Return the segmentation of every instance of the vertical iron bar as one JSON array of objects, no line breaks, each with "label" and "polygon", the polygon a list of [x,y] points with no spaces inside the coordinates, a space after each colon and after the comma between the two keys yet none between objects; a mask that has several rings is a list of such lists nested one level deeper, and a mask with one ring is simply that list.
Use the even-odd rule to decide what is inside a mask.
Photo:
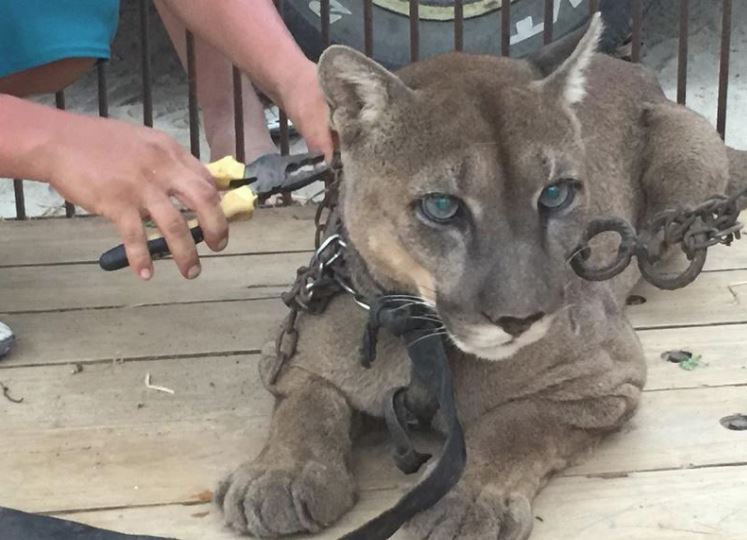
[{"label": "vertical iron bar", "polygon": [[[64,91],[61,90],[55,94],[55,101],[57,109],[64,110],[66,109],[66,103]],[[65,213],[67,218],[72,218],[75,214],[75,206],[71,203],[65,200]]]},{"label": "vertical iron bar", "polygon": [[331,42],[330,29],[330,0],[321,0],[320,3],[321,32],[322,42],[325,48],[329,46]]},{"label": "vertical iron bar", "polygon": [[589,13],[593,15],[595,13],[598,11],[598,0],[589,0]]},{"label": "vertical iron bar", "polygon": [[730,56],[732,16],[732,0],[723,0],[722,33],[720,57],[719,89],[718,96],[717,129],[723,140],[725,137],[727,114],[727,106]]},{"label": "vertical iron bar", "polygon": [[234,65],[232,70],[233,78],[234,114],[235,144],[235,151],[236,159],[240,162],[244,162],[245,158],[245,143],[244,120],[242,77],[241,71]]},{"label": "vertical iron bar", "polygon": [[200,159],[200,141],[199,112],[197,98],[196,56],[194,35],[190,31],[186,31],[186,38],[187,68],[188,74],[188,100],[189,118],[190,146],[191,152],[196,158]]},{"label": "vertical iron bar", "polygon": [[689,30],[688,26],[689,22],[689,0],[680,0],[680,14],[679,37],[678,63],[677,72],[677,102],[681,104],[686,104],[687,82],[688,48]]},{"label": "vertical iron bar", "polygon": [[106,75],[106,63],[102,61],[97,63],[97,73],[98,95],[98,101],[99,117],[109,117],[108,102],[108,87]]},{"label": "vertical iron bar", "polygon": [[642,9],[641,0],[631,0],[631,6],[633,23],[632,34],[632,43],[631,60],[636,63],[640,61],[641,49],[642,17]]},{"label": "vertical iron bar", "polygon": [[462,51],[464,44],[463,32],[464,26],[464,21],[463,0],[454,0],[454,49],[457,51]]},{"label": "vertical iron bar", "polygon": [[511,23],[511,0],[502,0],[501,5],[501,52],[502,56],[510,56]]},{"label": "vertical iron bar", "polygon": [[410,51],[411,61],[414,62],[419,59],[419,48],[420,43],[419,34],[419,0],[409,0],[410,39]]},{"label": "vertical iron bar", "polygon": [[25,197],[23,184],[23,180],[19,179],[14,179],[13,182],[15,201],[16,215],[16,219],[20,220],[24,220],[27,218],[25,204]]},{"label": "vertical iron bar", "polygon": [[373,0],[364,0],[364,48],[366,56],[373,57]]},{"label": "vertical iron bar", "polygon": [[553,22],[554,4],[553,0],[545,0],[544,7],[544,20],[543,27],[544,25],[543,36],[544,44],[548,44],[552,41],[553,33]]},{"label": "vertical iron bar", "polygon": [[[280,135],[280,150],[282,155],[288,155],[290,150],[289,143],[289,133],[288,118],[284,111],[278,107],[279,113]],[[283,0],[274,0],[275,5],[281,17],[284,18],[284,4]]]},{"label": "vertical iron bar", "polygon": [[147,0],[139,0],[140,22],[141,56],[142,72],[143,94],[143,120],[145,126],[153,127],[153,109],[152,94],[150,41],[149,4]]}]

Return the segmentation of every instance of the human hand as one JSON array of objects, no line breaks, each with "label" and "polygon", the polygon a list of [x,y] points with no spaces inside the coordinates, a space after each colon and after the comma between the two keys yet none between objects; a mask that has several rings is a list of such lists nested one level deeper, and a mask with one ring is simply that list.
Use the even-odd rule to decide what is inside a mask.
[{"label": "human hand", "polygon": [[280,89],[284,106],[289,117],[293,122],[296,128],[303,137],[310,151],[318,151],[323,152],[328,163],[332,161],[335,145],[329,125],[329,109],[317,79],[316,66],[313,62],[306,61],[302,69],[296,72],[296,76],[291,83]]},{"label": "human hand", "polygon": [[192,279],[200,274],[201,269],[195,245],[185,220],[170,200],[172,196],[196,212],[208,246],[215,251],[224,250],[228,240],[228,225],[220,206],[220,198],[208,170],[169,136],[154,130],[114,120],[94,118],[68,114],[62,126],[64,130],[53,135],[48,150],[44,152],[49,183],[65,198],[91,212],[104,216],[114,223],[122,237],[130,267],[143,279],[151,279],[153,268],[142,219],[150,216],[164,236],[177,266],[184,277]]}]

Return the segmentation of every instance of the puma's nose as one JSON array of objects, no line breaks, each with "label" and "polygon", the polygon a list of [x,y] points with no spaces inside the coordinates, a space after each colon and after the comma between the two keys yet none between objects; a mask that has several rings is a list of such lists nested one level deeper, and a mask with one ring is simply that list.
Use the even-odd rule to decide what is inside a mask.
[{"label": "puma's nose", "polygon": [[520,318],[505,316],[494,319],[486,314],[484,314],[492,323],[498,326],[514,338],[519,336],[529,329],[533,324],[541,319],[545,316],[544,312],[538,312],[526,318]]}]

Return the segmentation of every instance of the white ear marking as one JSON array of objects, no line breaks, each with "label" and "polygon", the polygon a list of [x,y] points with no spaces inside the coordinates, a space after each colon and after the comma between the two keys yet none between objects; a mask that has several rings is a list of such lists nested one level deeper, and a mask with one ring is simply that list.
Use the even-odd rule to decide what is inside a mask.
[{"label": "white ear marking", "polygon": [[542,82],[543,86],[558,81],[563,85],[562,96],[570,105],[580,103],[586,95],[586,72],[597,49],[599,41],[604,29],[604,24],[601,18],[601,14],[597,12],[592,17],[589,28],[570,57],[566,59],[556,71],[551,74]]}]

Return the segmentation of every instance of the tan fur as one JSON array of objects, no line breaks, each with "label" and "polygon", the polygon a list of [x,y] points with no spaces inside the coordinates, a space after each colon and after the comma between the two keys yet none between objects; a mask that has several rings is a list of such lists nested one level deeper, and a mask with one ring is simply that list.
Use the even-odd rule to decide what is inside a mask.
[{"label": "tan fur", "polygon": [[[366,266],[352,277],[360,290],[373,290],[375,283],[388,290],[421,294],[433,302],[454,344],[451,356],[459,414],[465,426],[468,461],[464,477],[445,499],[407,525],[411,538],[524,540],[532,533],[532,500],[552,475],[587,453],[607,434],[620,428],[635,412],[645,380],[645,362],[636,334],[624,315],[624,299],[639,277],[633,267],[611,282],[593,283],[578,279],[566,261],[590,217],[617,215],[637,225],[658,209],[695,203],[726,189],[729,172],[728,152],[714,130],[695,114],[666,100],[653,77],[643,68],[593,53],[598,20],[569,59],[544,57],[529,61],[453,53],[418,63],[393,74],[350,49],[332,46],[320,60],[320,79],[331,106],[334,127],[339,134],[345,175],[340,207],[354,255]],[[354,504],[355,482],[350,466],[354,411],[381,417],[385,393],[408,381],[409,367],[405,351],[394,338],[383,333],[373,368],[360,367],[358,350],[367,315],[349,296],[338,296],[321,316],[300,316],[298,352],[270,389],[278,398],[268,444],[259,459],[241,466],[220,486],[217,499],[231,527],[260,537],[319,530],[333,523]],[[451,193],[461,198],[470,215],[457,223],[436,227],[417,213],[418,201],[428,193]],[[574,203],[561,213],[548,216],[539,212],[536,200],[546,185],[571,178],[583,185]],[[510,321],[532,320],[532,327],[512,338]],[[271,346],[261,369],[273,363]],[[604,242],[599,248],[609,254],[616,246]]]}]

